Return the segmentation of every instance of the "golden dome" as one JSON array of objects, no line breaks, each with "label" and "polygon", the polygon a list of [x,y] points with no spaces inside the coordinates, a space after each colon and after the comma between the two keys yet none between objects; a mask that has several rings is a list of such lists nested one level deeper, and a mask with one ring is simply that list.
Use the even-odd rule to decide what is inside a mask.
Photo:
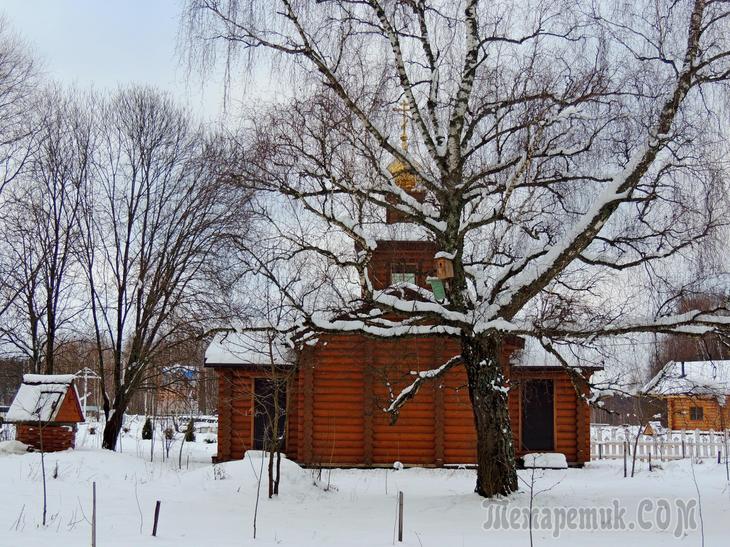
[{"label": "golden dome", "polygon": [[[417,184],[417,180],[416,176],[408,166],[397,158],[386,167],[393,177],[395,184],[407,192],[411,192],[415,190]],[[407,126],[407,117],[408,103],[404,100],[396,111],[401,112],[403,116],[401,137],[400,137],[402,149],[406,152],[408,151]]]},{"label": "golden dome", "polygon": [[397,159],[388,164],[387,168],[393,177],[395,184],[405,191],[411,192],[415,190],[417,182],[417,178],[407,165]]}]

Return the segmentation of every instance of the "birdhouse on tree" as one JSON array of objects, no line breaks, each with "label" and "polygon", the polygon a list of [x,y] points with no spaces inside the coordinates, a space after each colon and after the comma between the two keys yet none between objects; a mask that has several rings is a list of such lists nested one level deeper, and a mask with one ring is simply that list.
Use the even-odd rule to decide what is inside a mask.
[{"label": "birdhouse on tree", "polygon": [[444,253],[438,253],[434,260],[434,269],[437,278],[441,280],[448,280],[454,278],[454,268],[452,259]]}]

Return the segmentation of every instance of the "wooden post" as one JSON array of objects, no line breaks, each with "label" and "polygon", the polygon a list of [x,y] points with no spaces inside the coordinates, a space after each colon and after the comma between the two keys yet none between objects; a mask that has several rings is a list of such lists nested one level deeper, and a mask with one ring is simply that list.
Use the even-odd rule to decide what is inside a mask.
[{"label": "wooden post", "polygon": [[721,464],[721,449],[718,449],[717,454],[717,464]]},{"label": "wooden post", "polygon": [[598,454],[599,460],[603,459],[602,454],[602,442],[599,441],[598,444]]},{"label": "wooden post", "polygon": [[628,477],[627,476],[627,443],[625,440],[623,443],[623,458],[624,474],[624,478]]},{"label": "wooden post", "polygon": [[403,511],[404,499],[403,492],[399,490],[398,495],[398,541],[401,542],[403,541]]},{"label": "wooden post", "polygon": [[684,430],[682,431],[681,444],[681,453],[682,459],[685,459],[686,457],[686,449],[684,435]]},{"label": "wooden post", "polygon": [[157,534],[158,523],[161,503],[161,501],[157,499],[154,514],[153,528],[152,532],[152,536],[156,536]]},{"label": "wooden post", "polygon": [[96,518],[97,514],[96,509],[96,484],[94,481],[92,484],[92,520],[91,527],[92,525],[91,543],[92,547],[96,547]]},{"label": "wooden post", "polygon": [[694,443],[693,456],[696,458],[702,458],[702,447],[700,439],[700,434],[698,429],[695,429],[694,436]]},{"label": "wooden post", "polygon": [[649,470],[651,473],[652,469],[652,453],[650,449],[648,456],[648,462]]}]

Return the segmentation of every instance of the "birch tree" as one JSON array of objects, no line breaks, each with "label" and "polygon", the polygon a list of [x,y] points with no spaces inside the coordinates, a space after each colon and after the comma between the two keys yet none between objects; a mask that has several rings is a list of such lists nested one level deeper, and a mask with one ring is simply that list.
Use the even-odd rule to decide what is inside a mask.
[{"label": "birch tree", "polygon": [[[508,384],[498,360],[506,335],[533,338],[574,376],[580,376],[569,348],[595,345],[607,338],[640,333],[722,334],[728,328],[727,303],[678,313],[665,298],[696,249],[726,223],[727,187],[722,164],[722,99],[730,72],[730,5],[719,0],[650,0],[627,3],[572,1],[391,0],[323,1],[188,0],[185,21],[192,59],[209,68],[221,55],[230,75],[262,58],[271,62],[296,96],[273,109],[255,113],[240,141],[247,155],[241,177],[282,198],[264,214],[270,221],[271,244],[248,249],[258,272],[281,290],[307,327],[319,332],[358,332],[377,337],[450,336],[460,340],[461,351],[396,395],[387,410],[395,415],[423,383],[438,378],[454,367],[465,367],[477,436],[477,494],[488,496],[511,493],[518,487],[507,402]],[[425,290],[374,291],[367,275],[369,261],[377,245],[376,218],[386,207],[397,211],[409,227],[436,243],[441,255],[453,261],[454,274],[441,301]],[[396,159],[415,179],[423,200],[396,184],[385,167]],[[409,115],[409,147],[398,142],[400,116],[392,111],[402,101]],[[349,246],[334,242],[347,237]]]}]

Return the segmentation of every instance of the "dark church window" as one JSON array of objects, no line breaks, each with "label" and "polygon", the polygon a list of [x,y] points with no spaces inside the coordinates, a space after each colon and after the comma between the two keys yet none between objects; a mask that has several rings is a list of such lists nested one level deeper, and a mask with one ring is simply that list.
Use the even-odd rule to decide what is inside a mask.
[{"label": "dark church window", "polygon": [[391,277],[391,285],[399,283],[405,283],[416,284],[417,265],[413,264],[398,263],[392,265],[390,277]]}]

